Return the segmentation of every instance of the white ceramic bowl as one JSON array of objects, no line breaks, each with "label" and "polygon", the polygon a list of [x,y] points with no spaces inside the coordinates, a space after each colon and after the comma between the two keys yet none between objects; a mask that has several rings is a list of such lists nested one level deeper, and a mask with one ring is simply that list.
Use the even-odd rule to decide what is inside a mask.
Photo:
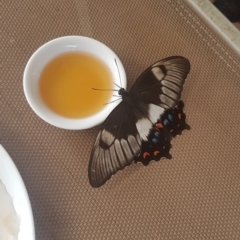
[{"label": "white ceramic bowl", "polygon": [[[118,56],[108,47],[102,43],[94,39],[82,36],[66,36],[54,39],[41,46],[30,58],[24,70],[23,81],[24,92],[29,104],[35,113],[45,121],[59,128],[77,130],[90,128],[102,123],[113,109],[119,104],[120,100],[105,105],[103,109],[91,116],[83,118],[69,118],[58,115],[49,109],[43,102],[40,96],[38,88],[40,73],[48,62],[57,56],[61,54],[74,51],[92,54],[101,59],[109,68],[112,75],[113,82],[126,89],[126,76],[124,68]],[[116,100],[116,97],[112,96],[109,102]],[[119,88],[114,85],[115,90]],[[115,58],[117,62],[117,67],[116,65]]]}]

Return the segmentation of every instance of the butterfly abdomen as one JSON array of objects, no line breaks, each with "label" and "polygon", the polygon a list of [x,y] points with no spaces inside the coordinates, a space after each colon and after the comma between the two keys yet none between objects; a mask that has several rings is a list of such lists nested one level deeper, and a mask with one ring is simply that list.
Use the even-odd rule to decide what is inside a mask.
[{"label": "butterfly abdomen", "polygon": [[187,125],[185,121],[186,117],[184,113],[183,114],[183,109],[184,105],[182,101],[179,101],[178,105],[177,105],[172,109],[166,110],[159,121],[154,125],[148,136],[148,141],[143,141],[140,154],[135,158],[135,162],[140,162],[144,164],[144,165],[148,165],[151,160],[159,161],[160,159],[164,157],[168,159],[172,157],[169,152],[171,147],[171,142],[170,144],[171,139],[177,135],[180,135],[184,129],[190,129],[189,125]]}]

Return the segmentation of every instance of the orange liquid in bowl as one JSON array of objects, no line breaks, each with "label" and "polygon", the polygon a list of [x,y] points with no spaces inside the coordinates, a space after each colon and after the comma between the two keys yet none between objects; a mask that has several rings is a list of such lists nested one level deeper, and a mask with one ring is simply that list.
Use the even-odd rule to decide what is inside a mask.
[{"label": "orange liquid in bowl", "polygon": [[66,53],[58,56],[49,62],[44,68],[40,75],[39,84],[39,92],[42,99],[46,106],[54,112],[68,118],[81,118],[90,116],[101,110],[104,106],[104,104],[109,102],[112,95],[112,91],[93,90],[92,88],[105,89],[113,89],[113,84],[112,75],[106,64],[94,56],[88,54],[76,52]]}]

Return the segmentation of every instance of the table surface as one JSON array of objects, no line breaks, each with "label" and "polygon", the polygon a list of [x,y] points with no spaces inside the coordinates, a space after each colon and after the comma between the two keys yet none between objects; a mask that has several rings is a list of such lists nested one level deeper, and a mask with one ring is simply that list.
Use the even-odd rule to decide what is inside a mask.
[{"label": "table surface", "polygon": [[[240,75],[239,55],[221,35],[211,27],[199,12],[195,12],[189,1],[181,0],[120,1],[64,0],[20,1],[6,0],[1,7],[1,100],[0,137],[1,143],[15,163],[26,185],[33,211],[37,240],[110,239],[240,239],[240,187],[240,157],[239,144],[240,129],[239,125],[240,89],[239,79]],[[22,79],[25,66],[32,53],[40,46],[51,39],[67,35],[82,35],[94,38],[108,45],[121,59],[126,71],[129,89],[140,74],[150,65],[160,59],[168,56],[183,55],[191,61],[191,71],[185,83],[181,98],[185,104],[186,121],[192,128],[188,131],[183,131],[182,135],[173,139],[171,151],[172,159],[153,162],[146,167],[140,164],[134,164],[117,173],[101,188],[93,189],[88,182],[88,165],[91,149],[100,127],[79,131],[62,130],[45,123],[32,111],[25,98],[23,91]]]}]

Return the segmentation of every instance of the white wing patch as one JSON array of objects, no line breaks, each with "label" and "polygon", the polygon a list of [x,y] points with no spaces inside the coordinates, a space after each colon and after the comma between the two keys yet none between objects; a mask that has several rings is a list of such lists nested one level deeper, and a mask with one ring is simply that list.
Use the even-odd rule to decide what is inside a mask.
[{"label": "white wing patch", "polygon": [[170,89],[165,87],[162,87],[161,89],[164,94],[168,96],[177,101],[179,98],[179,94],[178,94]]},{"label": "white wing patch", "polygon": [[151,123],[156,123],[157,121],[163,113],[165,110],[165,109],[157,105],[153,104],[149,104],[149,117],[148,115],[149,119],[153,122]]},{"label": "white wing patch", "polygon": [[163,95],[159,95],[159,97],[162,103],[168,106],[166,107],[169,108],[176,106],[174,105],[176,105],[176,101],[167,96],[162,94]]},{"label": "white wing patch", "polygon": [[128,143],[125,139],[121,139],[121,145],[124,150],[125,154],[128,158],[133,158],[134,156],[132,150],[131,152],[131,148]]},{"label": "white wing patch", "polygon": [[165,77],[165,75],[157,65],[155,68],[154,66],[151,70],[155,77],[160,81]]},{"label": "white wing patch", "polygon": [[115,139],[115,137],[109,132],[104,129],[101,134],[101,139],[107,146],[111,146],[111,145]]},{"label": "white wing patch", "polygon": [[[128,137],[128,141],[134,155],[136,155],[138,152],[141,145],[141,141],[139,142],[138,143],[138,139],[137,140],[134,136],[130,135]],[[139,136],[137,136],[138,137],[139,139]]]},{"label": "white wing patch", "polygon": [[147,141],[147,137],[152,127],[152,122],[150,121],[148,120],[150,119],[144,118],[140,119],[139,119],[136,124],[136,126],[141,138],[145,141]]}]

